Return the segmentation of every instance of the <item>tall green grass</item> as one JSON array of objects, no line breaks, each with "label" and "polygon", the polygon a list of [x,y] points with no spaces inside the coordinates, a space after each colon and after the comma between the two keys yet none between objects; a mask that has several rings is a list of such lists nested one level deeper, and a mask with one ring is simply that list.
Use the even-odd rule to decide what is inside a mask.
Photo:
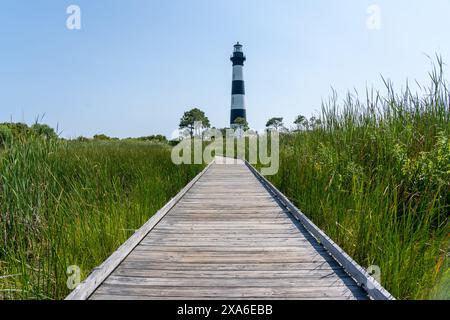
[{"label": "tall green grass", "polygon": [[391,83],[386,81],[387,93],[368,92],[363,102],[357,95],[348,95],[343,105],[339,105],[335,95],[323,105],[321,117],[322,124],[311,130],[282,135],[280,146],[280,171],[269,179],[321,228],[358,262],[363,266],[378,265],[381,269],[381,282],[395,297],[403,299],[450,298],[448,275],[450,191],[450,105],[447,84],[442,75],[442,62],[438,67],[431,74],[432,84],[428,89],[419,87],[419,94],[413,94],[408,87],[396,95]]},{"label": "tall green grass", "polygon": [[68,142],[31,138],[25,141],[14,143],[0,152],[0,299],[61,299],[71,291],[66,287],[68,265],[78,265],[81,269],[83,279],[96,266],[104,260],[200,171],[201,166],[175,166],[170,159],[170,147],[134,142]]}]

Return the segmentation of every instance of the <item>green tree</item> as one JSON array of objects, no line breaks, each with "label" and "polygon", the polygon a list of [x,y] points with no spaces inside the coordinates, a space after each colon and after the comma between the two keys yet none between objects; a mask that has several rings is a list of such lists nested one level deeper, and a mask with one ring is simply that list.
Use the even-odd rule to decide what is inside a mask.
[{"label": "green tree", "polygon": [[180,120],[179,129],[187,129],[191,137],[193,137],[195,133],[197,135],[201,133],[204,128],[210,128],[210,122],[208,118],[203,111],[197,108],[194,108],[185,112]]},{"label": "green tree", "polygon": [[25,139],[31,134],[30,129],[26,124],[22,123],[1,123],[0,125],[1,125],[10,129],[13,137],[15,139]]},{"label": "green tree", "polygon": [[143,141],[147,141],[157,143],[166,143],[168,142],[167,138],[163,135],[159,134],[155,135],[147,136],[137,138],[137,140]]},{"label": "green tree", "polygon": [[88,142],[89,140],[89,139],[83,136],[78,136],[80,137],[76,138],[76,141],[81,142]]},{"label": "green tree", "polygon": [[294,122],[294,123],[297,127],[297,130],[301,130],[304,126],[305,128],[305,121],[307,121],[305,116],[301,115],[298,115]]},{"label": "green tree", "polygon": [[266,126],[268,129],[272,129],[270,128],[277,130],[277,131],[284,126],[283,122],[283,118],[281,117],[273,117],[267,121]]},{"label": "green tree", "polygon": [[246,119],[242,117],[239,117],[235,119],[234,124],[240,129],[245,131],[249,129],[249,127],[248,123]]},{"label": "green tree", "polygon": [[309,125],[310,125],[312,129],[316,128],[316,127],[321,125],[321,119],[317,118],[314,116],[312,116],[309,121]]},{"label": "green tree", "polygon": [[244,132],[245,131],[249,129],[248,123],[246,119],[242,117],[237,117],[239,118],[236,118],[233,125],[232,126],[236,131],[238,135],[238,137],[242,137]]},{"label": "green tree", "polygon": [[46,137],[44,138],[51,139],[56,139],[58,136],[53,128],[45,124],[43,124],[35,123],[31,128],[33,132],[39,136]]},{"label": "green tree", "polygon": [[94,140],[107,141],[112,139],[108,136],[104,134],[96,134],[98,135],[94,135],[93,138]]}]

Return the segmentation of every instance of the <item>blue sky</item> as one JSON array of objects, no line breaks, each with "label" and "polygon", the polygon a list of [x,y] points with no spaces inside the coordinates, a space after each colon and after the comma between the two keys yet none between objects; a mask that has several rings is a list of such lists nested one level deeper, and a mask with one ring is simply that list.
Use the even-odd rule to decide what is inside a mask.
[{"label": "blue sky", "polygon": [[[289,126],[298,114],[311,115],[329,95],[333,85],[342,99],[347,89],[356,88],[362,92],[366,85],[382,88],[380,73],[401,87],[407,78],[427,84],[430,61],[425,55],[441,54],[447,63],[450,58],[450,42],[447,35],[450,30],[450,0],[394,0],[375,1],[355,0],[294,0],[290,1],[236,0],[170,0],[166,1],[140,0],[38,0],[2,0],[0,7],[0,121],[22,121],[33,123],[37,116],[45,115],[43,122],[59,127],[64,137],[89,136],[99,133],[120,137],[148,135],[158,133],[169,135],[176,129],[182,113],[190,107],[199,107],[206,112],[215,127],[228,126],[231,88],[231,63],[229,59],[235,41],[243,43],[247,58],[245,72],[248,121],[253,128],[262,128],[269,117],[282,115]],[[72,4],[80,5],[82,29],[70,31],[66,27],[66,8]],[[366,24],[368,18],[367,9],[373,3],[381,9],[380,30],[370,30]]]}]

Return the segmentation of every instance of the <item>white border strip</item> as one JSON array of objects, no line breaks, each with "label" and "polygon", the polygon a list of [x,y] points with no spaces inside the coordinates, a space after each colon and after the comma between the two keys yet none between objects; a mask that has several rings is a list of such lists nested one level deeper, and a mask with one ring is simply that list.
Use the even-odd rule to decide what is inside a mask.
[{"label": "white border strip", "polygon": [[290,212],[296,219],[302,223],[310,234],[320,242],[323,246],[356,282],[361,285],[364,290],[368,293],[369,297],[375,300],[395,300],[395,298],[385,289],[343,250],[311,221],[274,186],[251,165],[246,160],[246,164],[254,174],[273,194]]},{"label": "white border strip", "polygon": [[214,162],[213,160],[210,164],[192,180],[173,198],[162,208],[155,214],[125,242],[106,260],[99,266],[92,271],[90,275],[71,292],[64,300],[87,300],[93,293],[116,268],[132,251],[144,238],[158,223],[178,202],[191,188],[210,167]]}]

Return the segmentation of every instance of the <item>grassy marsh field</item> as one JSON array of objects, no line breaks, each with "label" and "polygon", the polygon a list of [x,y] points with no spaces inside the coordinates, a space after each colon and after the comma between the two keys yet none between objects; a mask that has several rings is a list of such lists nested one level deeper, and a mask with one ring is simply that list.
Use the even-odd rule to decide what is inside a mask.
[{"label": "grassy marsh field", "polygon": [[140,142],[83,142],[52,140],[33,138],[13,145],[1,152],[0,161],[0,299],[62,299],[71,291],[66,287],[68,265],[80,266],[82,279],[95,267],[102,262],[138,228],[196,175],[202,169],[199,165],[175,166],[170,160],[170,146]]}]

